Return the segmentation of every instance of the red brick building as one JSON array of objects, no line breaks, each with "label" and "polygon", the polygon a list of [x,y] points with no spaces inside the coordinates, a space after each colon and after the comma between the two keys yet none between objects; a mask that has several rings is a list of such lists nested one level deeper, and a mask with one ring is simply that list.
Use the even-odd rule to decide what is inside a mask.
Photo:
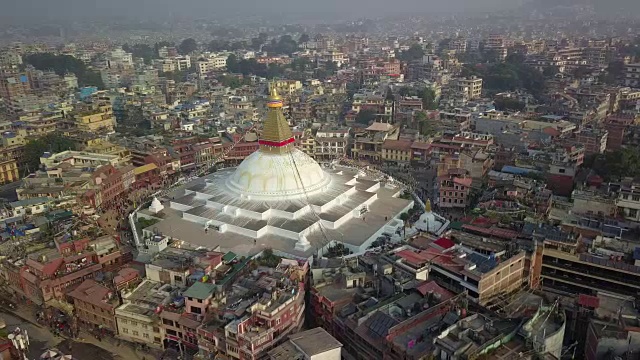
[{"label": "red brick building", "polygon": [[72,299],[76,315],[80,321],[95,327],[103,327],[110,331],[116,333],[117,329],[115,317],[115,309],[119,304],[118,298],[112,290],[99,284],[91,279],[83,281],[77,288],[69,292],[68,296]]},{"label": "red brick building", "polygon": [[472,179],[466,175],[466,171],[462,169],[451,169],[448,174],[439,177],[439,193],[438,206],[441,208],[464,208],[468,205],[467,201],[471,190]]}]

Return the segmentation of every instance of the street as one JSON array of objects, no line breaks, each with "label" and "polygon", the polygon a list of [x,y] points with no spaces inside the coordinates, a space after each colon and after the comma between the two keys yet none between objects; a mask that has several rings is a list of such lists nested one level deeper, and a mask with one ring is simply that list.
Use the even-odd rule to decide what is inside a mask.
[{"label": "street", "polygon": [[152,356],[137,351],[127,344],[116,339],[106,338],[99,342],[95,337],[83,330],[81,330],[77,340],[68,339],[53,335],[46,327],[35,324],[34,319],[30,319],[29,309],[23,306],[17,310],[17,314],[7,312],[3,308],[0,312],[0,317],[5,320],[7,331],[12,331],[17,327],[28,331],[30,342],[29,351],[28,355],[30,359],[38,359],[45,350],[51,348],[57,348],[66,354],[70,354],[79,359],[104,360],[138,360],[146,358],[152,360]]}]

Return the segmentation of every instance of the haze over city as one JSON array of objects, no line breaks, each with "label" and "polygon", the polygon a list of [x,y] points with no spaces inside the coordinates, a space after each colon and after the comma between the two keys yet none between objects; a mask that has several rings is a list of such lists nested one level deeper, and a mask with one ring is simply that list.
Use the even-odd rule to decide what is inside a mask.
[{"label": "haze over city", "polygon": [[640,0],[48,0],[0,0],[0,358],[4,360],[426,360],[638,360],[640,345]]}]

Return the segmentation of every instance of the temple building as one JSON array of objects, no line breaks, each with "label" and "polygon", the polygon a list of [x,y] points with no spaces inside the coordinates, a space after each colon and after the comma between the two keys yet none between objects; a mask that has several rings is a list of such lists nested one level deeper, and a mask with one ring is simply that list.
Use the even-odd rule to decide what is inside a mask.
[{"label": "temple building", "polygon": [[384,234],[397,234],[403,223],[398,216],[413,207],[413,201],[400,198],[403,188],[395,182],[382,178],[373,178],[358,169],[343,167],[322,168],[315,160],[294,147],[294,137],[282,111],[282,100],[273,89],[267,105],[268,110],[259,141],[259,149],[249,156],[236,168],[227,168],[193,181],[154,202],[150,208],[139,211],[135,216],[159,219],[157,223],[143,230],[143,238],[161,236],[191,244],[196,247],[217,248],[243,255],[253,255],[268,247],[284,255],[301,258],[309,258],[315,254],[322,255],[332,244],[341,243],[355,253],[364,251],[378,238]]}]

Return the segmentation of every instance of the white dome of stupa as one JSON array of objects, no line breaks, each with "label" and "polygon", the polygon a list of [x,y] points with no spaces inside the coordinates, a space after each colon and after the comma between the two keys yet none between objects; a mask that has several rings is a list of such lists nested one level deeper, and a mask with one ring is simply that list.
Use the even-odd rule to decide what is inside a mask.
[{"label": "white dome of stupa", "polygon": [[226,186],[233,192],[241,196],[258,200],[282,200],[305,196],[315,192],[321,191],[330,183],[331,177],[321,167],[318,163],[309,156],[294,147],[295,140],[287,122],[281,110],[282,100],[274,90],[271,95],[268,105],[269,109],[259,141],[260,149],[246,158],[226,181]]},{"label": "white dome of stupa", "polygon": [[259,151],[255,152],[245,159],[227,181],[227,185],[231,190],[243,195],[252,197],[256,199],[263,198],[271,198],[275,200],[307,195],[320,190],[330,182],[330,176],[321,168],[319,164],[308,155],[297,149],[291,149],[289,153],[282,154]]}]

